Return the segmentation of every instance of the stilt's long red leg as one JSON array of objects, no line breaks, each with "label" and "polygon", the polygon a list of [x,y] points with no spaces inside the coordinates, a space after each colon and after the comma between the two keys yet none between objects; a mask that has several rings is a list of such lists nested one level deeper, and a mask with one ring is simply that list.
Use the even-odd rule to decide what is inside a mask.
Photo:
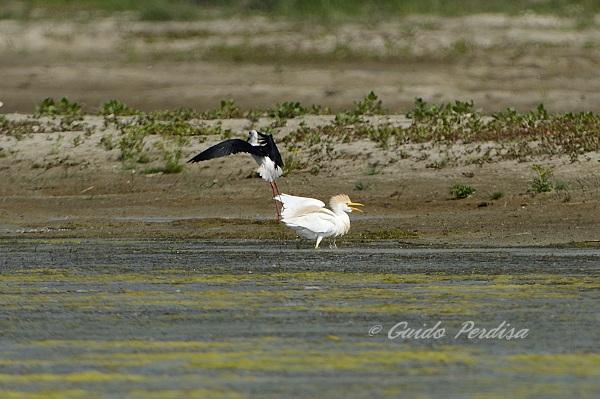
[{"label": "stilt's long red leg", "polygon": [[281,195],[278,188],[276,181],[273,182],[273,183],[277,192],[278,195]]},{"label": "stilt's long red leg", "polygon": [[[280,209],[279,211],[278,201],[274,199],[277,213],[277,216],[276,220],[279,220],[281,216]],[[275,198],[276,197],[275,190],[277,186],[275,182],[270,182],[273,194],[273,198]],[[279,191],[277,188],[277,192],[279,193]]]},{"label": "stilt's long red leg", "polygon": [[[278,186],[275,180],[273,183],[277,192],[277,195],[280,196],[281,194],[278,188]],[[281,204],[281,211],[283,211],[283,204]],[[278,214],[280,218],[281,214],[278,210]]]}]

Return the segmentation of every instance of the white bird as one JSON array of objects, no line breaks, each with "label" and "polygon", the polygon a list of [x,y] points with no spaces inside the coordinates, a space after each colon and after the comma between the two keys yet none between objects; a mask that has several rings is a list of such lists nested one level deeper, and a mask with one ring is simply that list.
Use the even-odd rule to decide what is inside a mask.
[{"label": "white bird", "polygon": [[[241,152],[245,152],[251,154],[259,166],[257,172],[263,179],[270,183],[273,193],[273,197],[280,194],[276,181],[283,173],[283,161],[271,134],[263,134],[252,129],[249,133],[249,139],[246,141],[239,139],[230,139],[217,144],[205,150],[188,161],[188,163],[192,163],[222,157]],[[276,201],[277,218],[282,216]]]},{"label": "white bird", "polygon": [[354,206],[364,206],[363,204],[351,202],[348,195],[342,194],[331,197],[329,206],[331,210],[326,208],[324,203],[317,199],[293,196],[285,194],[282,194],[274,198],[282,203],[283,208],[281,215],[281,221],[288,227],[294,230],[301,238],[310,239],[316,239],[315,249],[317,249],[322,239],[326,237],[334,236],[334,241],[333,246],[335,246],[335,237],[341,236],[347,233],[350,228],[350,220],[348,214],[354,210],[361,212],[363,211]]}]

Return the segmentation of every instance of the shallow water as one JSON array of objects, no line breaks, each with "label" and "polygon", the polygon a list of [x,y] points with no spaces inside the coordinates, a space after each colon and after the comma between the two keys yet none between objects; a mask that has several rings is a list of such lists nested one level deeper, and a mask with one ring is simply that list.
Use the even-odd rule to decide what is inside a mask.
[{"label": "shallow water", "polygon": [[600,249],[417,247],[385,242],[367,244],[345,243],[338,248],[314,250],[309,244],[298,249],[295,242],[276,241],[62,240],[6,240],[0,243],[1,298],[0,345],[0,396],[73,397],[96,395],[100,397],[373,397],[429,397],[433,396],[456,397],[597,397],[600,392],[600,332]]}]

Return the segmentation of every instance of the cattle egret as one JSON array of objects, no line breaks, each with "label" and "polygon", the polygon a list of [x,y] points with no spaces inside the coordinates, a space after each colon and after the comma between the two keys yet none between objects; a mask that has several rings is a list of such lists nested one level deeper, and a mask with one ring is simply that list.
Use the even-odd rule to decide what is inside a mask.
[{"label": "cattle egret", "polygon": [[344,194],[333,196],[330,200],[330,209],[325,208],[325,204],[321,201],[317,199],[293,196],[285,194],[282,194],[274,198],[281,202],[283,206],[281,216],[281,221],[288,227],[294,230],[301,238],[310,239],[316,239],[315,249],[317,249],[322,239],[326,237],[334,236],[334,241],[333,245],[335,248],[335,237],[341,236],[347,233],[350,228],[350,220],[348,214],[354,210],[361,212],[363,211],[354,206],[364,206],[363,204],[351,202],[349,196]]},{"label": "cattle egret", "polygon": [[[249,131],[249,139],[246,141],[239,139],[230,139],[217,144],[203,151],[188,161],[190,163],[213,159],[243,152],[251,154],[259,166],[257,172],[263,179],[270,183],[274,197],[280,194],[276,181],[283,173],[283,161],[271,134],[263,134],[254,130]],[[276,201],[277,218],[282,216]]]}]

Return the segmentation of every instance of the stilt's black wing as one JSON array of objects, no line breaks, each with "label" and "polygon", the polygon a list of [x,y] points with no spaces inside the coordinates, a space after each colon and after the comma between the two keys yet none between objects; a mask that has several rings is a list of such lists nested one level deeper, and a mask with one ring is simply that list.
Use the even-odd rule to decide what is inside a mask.
[{"label": "stilt's black wing", "polygon": [[273,139],[273,136],[269,134],[268,135],[258,132],[260,138],[260,142],[263,146],[267,155],[272,159],[275,164],[281,168],[283,168],[283,160]]},{"label": "stilt's black wing", "polygon": [[230,139],[217,144],[198,154],[187,162],[192,163],[222,157],[241,152],[245,152],[251,154],[259,156],[266,156],[265,150],[257,146],[253,146],[244,140],[238,139]]}]

